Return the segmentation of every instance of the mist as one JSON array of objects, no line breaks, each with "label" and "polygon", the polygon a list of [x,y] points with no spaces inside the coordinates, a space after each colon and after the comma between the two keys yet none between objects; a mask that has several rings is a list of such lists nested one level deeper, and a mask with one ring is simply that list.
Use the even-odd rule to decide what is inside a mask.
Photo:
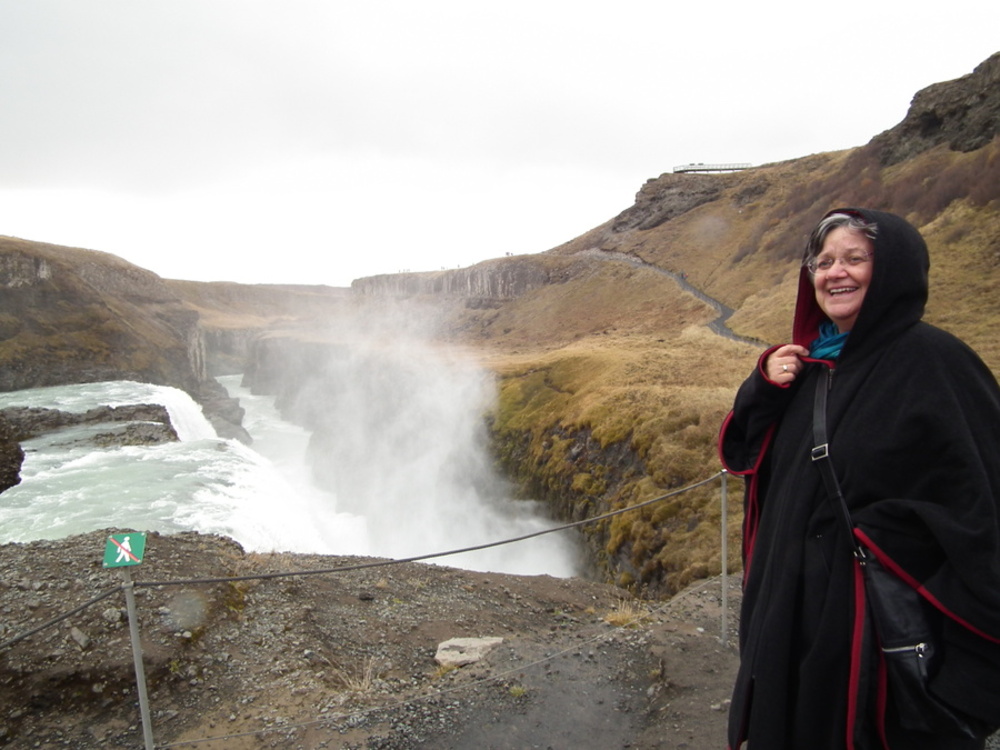
[{"label": "mist", "polygon": [[[485,418],[496,402],[497,385],[493,376],[460,351],[431,344],[433,323],[411,308],[369,315],[354,324],[349,343],[331,347],[329,359],[304,377],[293,395],[283,396],[285,414],[311,431],[306,460],[315,484],[334,499],[336,513],[363,518],[369,555],[403,558],[501,541],[559,525],[546,515],[543,503],[515,498],[513,489],[494,466]],[[441,564],[497,572],[570,576],[581,573],[581,551],[576,531],[564,531],[494,548],[437,559]]]}]

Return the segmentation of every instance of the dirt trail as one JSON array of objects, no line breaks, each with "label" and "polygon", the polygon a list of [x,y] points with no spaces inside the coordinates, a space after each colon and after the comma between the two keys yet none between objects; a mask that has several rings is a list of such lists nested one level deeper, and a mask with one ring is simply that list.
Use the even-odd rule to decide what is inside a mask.
[{"label": "dirt trail", "polygon": [[592,248],[576,254],[608,260],[615,260],[627,263],[637,268],[644,268],[669,277],[673,280],[684,290],[712,307],[718,312],[719,316],[708,324],[709,328],[717,334],[731,340],[756,346],[765,346],[764,342],[755,339],[743,337],[736,334],[727,326],[728,319],[736,312],[716,299],[711,297],[687,281],[687,277],[683,274],[679,274],[649,263],[629,254],[616,251],[605,251]]}]

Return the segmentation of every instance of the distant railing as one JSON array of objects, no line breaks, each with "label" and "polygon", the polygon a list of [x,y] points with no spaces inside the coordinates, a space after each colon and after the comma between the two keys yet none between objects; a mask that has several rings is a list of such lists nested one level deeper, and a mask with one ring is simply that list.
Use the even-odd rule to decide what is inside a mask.
[{"label": "distant railing", "polygon": [[[0,643],[0,652],[13,645],[61,622],[119,591],[124,592],[126,598],[144,740],[145,750],[155,750],[229,739],[266,733],[267,729],[158,745],[154,745],[151,715],[146,689],[134,589],[141,588],[184,586],[306,576],[354,571],[369,568],[392,566],[438,558],[523,541],[550,533],[591,524],[659,502],[721,479],[721,619],[719,641],[724,644],[728,643],[728,495],[728,472],[724,469],[710,477],[654,498],[633,505],[581,520],[511,538],[469,547],[399,559],[369,561],[330,568],[221,577],[162,581],[132,581],[128,567],[122,567],[123,585],[103,591],[90,600],[29,630],[16,635]],[[326,722],[350,716],[345,714],[339,717],[325,717],[322,721]],[[657,610],[661,612],[669,607],[672,600],[668,600]],[[693,589],[699,589],[714,579],[709,579]],[[288,729],[290,725],[283,725],[282,729]],[[595,640],[605,636],[593,636]]]},{"label": "distant railing", "polygon": [[752,164],[748,163],[727,163],[717,164],[695,163],[690,163],[683,165],[676,166],[672,169],[674,173],[709,172],[725,172],[738,171],[752,168]]}]

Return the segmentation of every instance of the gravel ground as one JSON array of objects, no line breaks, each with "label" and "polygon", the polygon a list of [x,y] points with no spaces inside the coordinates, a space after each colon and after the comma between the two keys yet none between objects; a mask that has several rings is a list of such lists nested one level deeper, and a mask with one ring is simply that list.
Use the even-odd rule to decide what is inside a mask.
[{"label": "gravel ground", "polygon": [[[668,603],[634,600],[615,587],[582,580],[486,574],[414,563],[304,576],[176,584],[180,581],[340,568],[378,562],[356,558],[247,554],[231,540],[198,534],[149,535],[143,564],[128,569],[135,586],[155,747],[243,748],[565,748],[569,747],[713,749],[723,748],[727,700],[737,660],[732,644],[719,641],[721,587],[716,579],[693,588]],[[144,744],[120,571],[101,568],[106,533],[98,532],[62,540],[0,546],[0,639],[5,642],[108,591],[109,595],[55,625],[0,648],[0,745],[48,748],[134,748]],[[478,663],[446,671],[433,660],[437,645],[452,637],[500,636],[504,641]],[[732,578],[730,606],[736,609],[739,582]]]},{"label": "gravel ground", "polygon": [[[606,748],[717,750],[724,748],[728,696],[737,665],[734,614],[724,643],[721,639],[721,588],[719,579],[702,582],[667,602],[640,601],[614,587],[583,580],[486,574],[416,563],[386,566],[375,560],[287,554],[249,555],[230,539],[196,534],[152,535],[148,539],[143,564],[132,568],[155,747],[242,750],[261,748],[441,749]],[[98,532],[62,540],[0,547],[0,745],[19,748],[136,748],[144,745],[121,573],[101,566],[107,533]],[[433,660],[438,644],[453,637],[503,637],[480,663],[446,670]],[[28,637],[11,640],[106,593],[103,599]],[[732,575],[727,599],[730,613],[739,607],[739,578]],[[335,569],[340,571],[291,577],[284,573]],[[281,577],[218,581],[213,579],[277,574]]]}]

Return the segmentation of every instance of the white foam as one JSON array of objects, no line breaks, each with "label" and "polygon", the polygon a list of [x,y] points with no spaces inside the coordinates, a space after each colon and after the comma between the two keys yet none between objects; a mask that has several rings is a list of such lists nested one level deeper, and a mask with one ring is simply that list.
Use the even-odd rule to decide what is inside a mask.
[{"label": "white foam", "polygon": [[[481,411],[491,396],[492,384],[474,369],[405,357],[413,368],[399,381],[394,373],[378,370],[374,391],[369,363],[347,369],[344,398],[351,407],[342,424],[345,449],[354,459],[339,469],[354,472],[363,492],[347,507],[333,492],[315,486],[305,458],[311,434],[281,419],[269,398],[252,396],[237,386],[238,378],[222,379],[247,410],[245,425],[255,438],[254,447],[219,438],[191,396],[177,389],[128,381],[55,387],[0,394],[0,406],[35,406],[80,412],[102,405],[161,403],[167,408],[181,442],[99,449],[71,445],[72,429],[26,442],[21,484],[4,492],[0,504],[0,543],[52,539],[104,528],[129,528],[166,533],[188,530],[231,536],[250,551],[277,551],[404,558],[488,543],[537,531],[553,524],[540,517],[538,505],[501,498],[483,441]],[[567,576],[575,574],[575,553],[571,538],[549,535],[508,546],[431,560],[443,564],[489,571]]]}]

